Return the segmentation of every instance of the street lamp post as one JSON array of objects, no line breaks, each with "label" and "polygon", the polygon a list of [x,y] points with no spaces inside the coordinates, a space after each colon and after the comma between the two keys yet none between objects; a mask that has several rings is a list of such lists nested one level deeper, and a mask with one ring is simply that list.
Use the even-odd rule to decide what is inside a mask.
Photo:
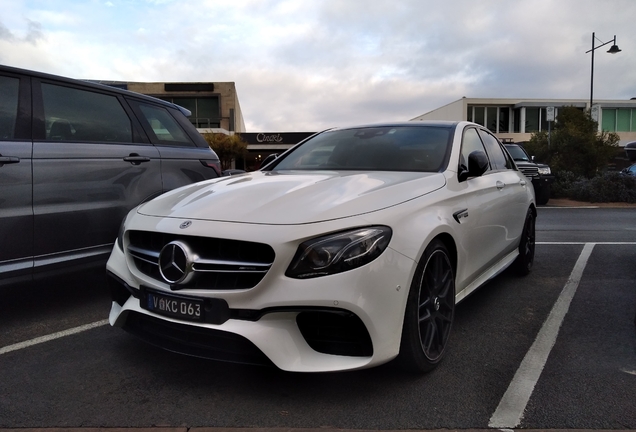
[{"label": "street lamp post", "polygon": [[[590,98],[590,110],[592,110],[593,100],[593,91],[594,69],[594,51],[612,42],[612,45],[607,52],[611,54],[615,54],[621,51],[616,44],[616,36],[611,40],[603,43],[603,42],[595,37],[595,33],[593,31],[592,36],[592,49],[587,51],[586,53],[592,53],[591,58],[591,75]],[[602,45],[595,46],[596,40],[600,41]]]}]

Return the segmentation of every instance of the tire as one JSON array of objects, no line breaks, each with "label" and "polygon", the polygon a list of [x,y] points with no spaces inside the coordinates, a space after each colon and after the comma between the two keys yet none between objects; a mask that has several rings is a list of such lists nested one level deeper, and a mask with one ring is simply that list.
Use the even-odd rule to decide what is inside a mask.
[{"label": "tire", "polygon": [[528,209],[519,245],[519,254],[514,263],[517,273],[522,276],[529,274],[533,266],[535,250],[535,215],[532,209]]},{"label": "tire", "polygon": [[439,364],[445,353],[454,317],[455,303],[455,289],[454,272],[448,251],[443,243],[439,240],[434,240],[426,249],[416,271],[409,293],[407,301],[398,360],[402,368],[411,372],[422,373],[431,371]]}]

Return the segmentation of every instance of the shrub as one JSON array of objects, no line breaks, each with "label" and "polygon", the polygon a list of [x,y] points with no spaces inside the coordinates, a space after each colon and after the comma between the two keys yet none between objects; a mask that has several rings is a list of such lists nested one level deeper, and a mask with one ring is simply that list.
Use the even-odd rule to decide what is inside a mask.
[{"label": "shrub", "polygon": [[587,179],[580,177],[576,177],[570,173],[558,176],[559,180],[554,184],[562,195],[558,195],[579,201],[583,201],[595,203],[608,202],[619,202],[636,203],[636,177],[626,175],[616,172],[608,172],[599,175],[591,179]]}]

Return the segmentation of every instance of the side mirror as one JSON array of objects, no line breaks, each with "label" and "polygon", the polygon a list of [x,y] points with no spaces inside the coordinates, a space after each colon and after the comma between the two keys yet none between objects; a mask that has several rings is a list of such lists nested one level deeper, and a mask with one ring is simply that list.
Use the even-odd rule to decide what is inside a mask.
[{"label": "side mirror", "polygon": [[259,170],[260,169],[266,166],[274,160],[278,158],[279,155],[275,153],[276,154],[271,154],[266,157],[261,163],[259,166]]},{"label": "side mirror", "polygon": [[531,161],[534,162],[535,162],[535,156],[531,156]]},{"label": "side mirror", "polygon": [[484,151],[477,150],[470,153],[468,157],[468,169],[462,166],[459,173],[459,181],[464,181],[471,177],[478,177],[484,174],[487,170],[489,165],[489,161]]}]

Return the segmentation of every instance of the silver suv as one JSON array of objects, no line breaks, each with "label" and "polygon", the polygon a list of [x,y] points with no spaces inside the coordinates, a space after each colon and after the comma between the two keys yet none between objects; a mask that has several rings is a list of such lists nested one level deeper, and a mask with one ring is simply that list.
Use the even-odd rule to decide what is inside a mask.
[{"label": "silver suv", "polygon": [[0,65],[0,285],[67,270],[80,265],[105,263],[123,218],[131,208],[166,191],[191,183],[220,176],[219,159],[187,118],[190,113],[181,107],[150,97],[101,85]]}]

